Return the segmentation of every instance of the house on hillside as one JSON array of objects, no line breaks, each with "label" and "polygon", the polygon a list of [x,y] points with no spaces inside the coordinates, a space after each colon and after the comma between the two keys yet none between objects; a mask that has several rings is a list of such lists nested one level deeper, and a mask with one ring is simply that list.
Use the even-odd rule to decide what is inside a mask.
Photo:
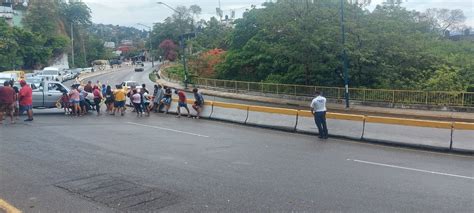
[{"label": "house on hillside", "polygon": [[0,0],[0,18],[4,18],[11,26],[17,26],[21,27],[22,23],[21,22],[25,11],[28,5],[28,0]]},{"label": "house on hillside", "polygon": [[104,45],[105,48],[111,49],[115,49],[116,45],[115,46],[115,42],[105,42]]}]

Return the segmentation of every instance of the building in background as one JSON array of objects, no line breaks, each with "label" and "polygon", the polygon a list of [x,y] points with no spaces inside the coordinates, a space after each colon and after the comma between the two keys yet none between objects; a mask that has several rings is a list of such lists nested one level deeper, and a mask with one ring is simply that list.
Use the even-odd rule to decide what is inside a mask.
[{"label": "building in background", "polygon": [[4,18],[11,26],[15,26],[22,27],[22,23],[21,22],[28,5],[28,0],[0,0],[0,18]]},{"label": "building in background", "polygon": [[104,45],[105,48],[111,49],[115,49],[116,47],[115,42],[105,42]]}]

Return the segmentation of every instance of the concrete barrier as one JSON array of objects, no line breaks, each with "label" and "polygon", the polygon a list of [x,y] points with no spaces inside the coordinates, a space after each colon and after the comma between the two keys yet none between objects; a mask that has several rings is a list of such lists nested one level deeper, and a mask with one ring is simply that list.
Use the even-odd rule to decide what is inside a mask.
[{"label": "concrete barrier", "polygon": [[474,123],[469,123],[455,122],[453,125],[454,130],[453,133],[453,143],[452,147],[453,149],[464,150],[474,150]]},{"label": "concrete barrier", "polygon": [[234,104],[218,102],[213,102],[212,105],[212,113],[210,116],[210,118],[219,120],[223,120],[235,122],[245,124],[247,120],[248,116],[248,106],[246,105],[238,104]]},{"label": "concrete barrier", "polygon": [[265,126],[269,127],[286,129],[289,130],[296,130],[298,110],[289,109],[277,108],[257,106],[249,106],[249,114],[247,122],[248,124]]},{"label": "concrete barrier", "polygon": [[[336,113],[327,113],[327,122],[328,128],[330,135],[336,136],[340,136],[355,139],[361,139],[364,128],[364,116],[354,115],[348,115]],[[298,111],[299,118],[298,120],[297,131],[307,133],[319,133],[315,123],[314,118],[310,111],[302,111]]]},{"label": "concrete barrier", "polygon": [[409,119],[391,118],[372,116],[367,116],[365,122],[365,129],[363,139],[369,140],[393,142],[415,146],[419,146],[434,147],[444,149],[450,149],[451,140],[452,122],[443,122]]}]

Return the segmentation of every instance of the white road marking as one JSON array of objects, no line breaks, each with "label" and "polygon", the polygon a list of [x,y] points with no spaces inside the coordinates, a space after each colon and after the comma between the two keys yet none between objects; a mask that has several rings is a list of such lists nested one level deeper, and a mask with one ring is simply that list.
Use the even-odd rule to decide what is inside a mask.
[{"label": "white road marking", "polygon": [[386,164],[373,162],[366,161],[360,160],[350,159],[346,159],[349,161],[366,164],[379,166],[393,168],[406,170],[419,172],[433,174],[445,176],[460,178],[472,180],[474,180],[474,177],[465,176],[453,174],[439,172],[426,170],[419,169],[406,167],[399,166]]},{"label": "white road marking", "polygon": [[147,127],[157,129],[168,131],[172,131],[173,132],[185,134],[195,136],[207,138],[211,137],[210,136],[202,135],[189,132],[182,131],[166,128],[155,126],[146,125],[137,123],[129,122],[126,123],[131,124],[133,125]]}]

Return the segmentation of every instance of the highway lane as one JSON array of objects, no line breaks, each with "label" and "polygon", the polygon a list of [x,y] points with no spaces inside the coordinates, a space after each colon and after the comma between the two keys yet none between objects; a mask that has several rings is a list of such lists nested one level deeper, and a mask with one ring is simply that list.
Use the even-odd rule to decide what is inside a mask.
[{"label": "highway lane", "polygon": [[[413,127],[409,127],[393,125],[373,124],[366,124],[365,137],[377,141],[392,141],[407,144],[421,144],[427,146],[433,146],[446,148],[450,147],[451,135],[450,129],[440,129]],[[152,70],[151,63],[145,63],[145,72],[134,72],[133,67],[125,67],[111,73],[86,79],[94,82],[98,81],[111,84],[112,85],[119,84],[124,81],[135,81],[146,84],[148,89],[152,91],[154,83],[150,81],[149,74]],[[330,133],[337,135],[342,135],[354,138],[359,138],[362,134],[362,122],[356,122],[337,120],[328,120]],[[474,150],[474,131],[455,131],[453,137],[453,146],[455,149]],[[246,101],[210,96],[203,97],[207,100],[224,102],[275,107],[284,107],[293,108],[290,106],[285,106],[267,103]],[[311,118],[301,118],[299,122],[303,126],[302,130],[312,132],[317,132],[314,122]],[[195,98],[189,93],[186,95],[190,98]],[[271,117],[267,124],[272,123]],[[267,118],[263,115],[262,119]]]},{"label": "highway lane", "polygon": [[[333,139],[322,141],[315,137],[205,120],[177,119],[171,115],[155,114],[150,117],[138,118],[129,112],[125,117],[93,116],[74,118],[57,115],[41,116],[34,123],[0,126],[0,197],[25,212],[81,212],[148,211],[158,210],[172,212],[218,212],[293,211],[380,212],[474,212],[474,158],[470,157],[426,152],[355,143],[349,141]],[[162,193],[148,202],[141,196],[150,192]]]}]

